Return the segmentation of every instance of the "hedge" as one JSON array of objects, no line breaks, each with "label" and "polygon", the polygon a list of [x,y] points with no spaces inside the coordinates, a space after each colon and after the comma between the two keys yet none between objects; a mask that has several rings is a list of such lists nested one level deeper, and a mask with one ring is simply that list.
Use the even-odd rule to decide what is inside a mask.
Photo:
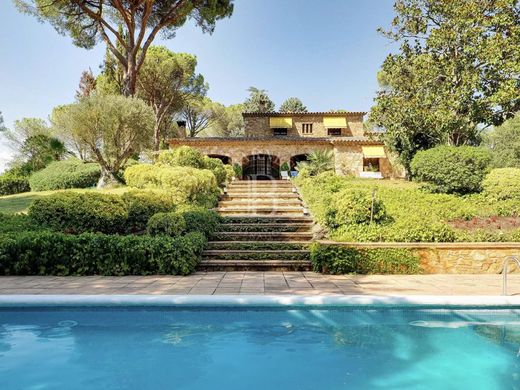
[{"label": "hedge", "polygon": [[172,167],[159,165],[145,164],[141,164],[129,167],[125,170],[124,177],[128,186],[143,189],[161,189],[169,191],[177,203],[195,203],[209,207],[211,207],[215,205],[220,192],[215,177],[211,171],[203,169],[199,169],[188,167]]},{"label": "hedge", "polygon": [[520,199],[520,168],[501,168],[497,169],[493,169],[486,177],[483,182],[483,191],[486,196],[492,199],[497,200]]},{"label": "hedge", "polygon": [[99,165],[96,163],[86,163],[78,159],[73,158],[68,160],[53,162],[43,169],[32,174],[29,179],[30,186],[32,191],[39,191],[63,189],[76,188],[82,188],[95,187],[101,174]]},{"label": "hedge", "polygon": [[25,176],[21,176],[16,174],[10,173],[5,173],[0,176],[0,196],[7,195],[15,194],[30,191],[29,179]]},{"label": "hedge", "polygon": [[467,146],[440,146],[427,150],[418,152],[411,161],[411,170],[413,179],[424,183],[424,188],[432,192],[465,194],[469,193],[480,192],[482,188],[482,182],[487,172],[491,157],[489,151],[482,148]]},{"label": "hedge", "polygon": [[148,221],[147,226],[147,230],[148,234],[155,235],[167,235],[172,237],[176,237],[182,235],[186,230],[186,224],[185,220],[181,214],[173,212],[168,213],[158,213],[152,216]]},{"label": "hedge", "polygon": [[29,208],[28,214],[33,222],[43,227],[62,232],[76,234],[86,232],[100,232],[110,234],[116,233],[120,234],[141,232],[145,231],[148,220],[151,216],[159,212],[165,212],[175,210],[175,205],[170,197],[162,193],[139,191],[126,193],[122,196],[92,192],[82,193],[66,191],[39,198],[34,201]]},{"label": "hedge", "polygon": [[334,274],[415,274],[420,273],[420,261],[419,256],[407,249],[364,249],[317,243],[313,243],[310,248],[311,254],[311,260],[314,271],[318,272]]},{"label": "hedge", "polygon": [[194,271],[198,263],[206,241],[205,237],[199,233],[192,233],[176,238],[165,236],[126,236],[85,233],[78,235],[70,235],[53,232],[26,232],[17,234],[8,234],[0,236],[0,275],[118,275],[180,274],[185,275]]}]

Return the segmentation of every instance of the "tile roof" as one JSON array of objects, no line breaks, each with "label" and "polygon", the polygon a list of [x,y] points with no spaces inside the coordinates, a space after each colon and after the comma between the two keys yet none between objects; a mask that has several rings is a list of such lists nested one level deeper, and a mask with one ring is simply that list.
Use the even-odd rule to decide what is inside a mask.
[{"label": "tile roof", "polygon": [[244,112],[241,114],[245,117],[276,117],[299,116],[330,116],[335,117],[353,116],[364,115],[368,112],[364,112],[358,111],[359,112],[350,111],[345,112],[284,112],[272,112],[266,113],[248,112]]},{"label": "tile roof", "polygon": [[261,142],[284,143],[288,142],[299,143],[346,143],[363,144],[382,145],[382,142],[376,139],[368,137],[309,137],[287,136],[274,136],[272,137],[210,137],[178,138],[174,138],[167,141],[171,144],[191,144],[210,143],[233,142],[241,143],[252,142]]}]

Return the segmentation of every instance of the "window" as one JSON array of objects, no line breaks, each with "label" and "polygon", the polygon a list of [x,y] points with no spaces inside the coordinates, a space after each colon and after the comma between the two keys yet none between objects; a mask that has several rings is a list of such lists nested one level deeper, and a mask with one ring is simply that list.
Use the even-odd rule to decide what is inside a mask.
[{"label": "window", "polygon": [[379,158],[364,158],[363,161],[363,171],[366,172],[379,172],[380,170],[379,162]]},{"label": "window", "polygon": [[313,130],[313,124],[311,123],[303,123],[302,126],[302,134],[312,134]]},{"label": "window", "polygon": [[328,131],[328,135],[331,136],[341,136],[341,128],[329,128]]},{"label": "window", "polygon": [[274,128],[273,131],[273,135],[276,136],[287,136],[287,128]]}]

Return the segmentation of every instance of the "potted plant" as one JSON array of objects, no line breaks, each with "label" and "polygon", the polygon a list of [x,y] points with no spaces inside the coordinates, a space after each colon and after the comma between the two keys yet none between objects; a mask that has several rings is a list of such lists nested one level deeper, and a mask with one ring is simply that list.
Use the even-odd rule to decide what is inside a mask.
[{"label": "potted plant", "polygon": [[289,172],[290,168],[288,163],[287,162],[283,162],[280,168],[281,177],[286,180],[289,179]]},{"label": "potted plant", "polygon": [[240,164],[236,163],[233,165],[233,169],[235,173],[235,177],[238,179],[242,179],[243,173],[242,166]]}]

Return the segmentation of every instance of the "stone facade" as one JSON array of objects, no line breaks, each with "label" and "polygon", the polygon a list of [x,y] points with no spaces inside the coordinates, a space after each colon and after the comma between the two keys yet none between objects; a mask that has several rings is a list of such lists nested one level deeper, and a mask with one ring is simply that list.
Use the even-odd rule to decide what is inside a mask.
[{"label": "stone facade", "polygon": [[[363,119],[365,113],[361,112],[337,113],[317,113],[260,113],[256,114],[248,113],[243,114],[245,123],[245,137],[219,138],[215,137],[201,138],[177,138],[169,141],[170,147],[174,148],[183,145],[188,145],[197,149],[207,155],[220,158],[227,163],[234,164],[240,164],[243,168],[249,163],[251,156],[270,156],[275,173],[283,162],[288,162],[293,170],[296,161],[316,150],[329,150],[334,153],[336,173],[341,174],[359,175],[363,172],[366,161],[363,150],[365,146],[382,146],[382,143],[365,134]],[[385,157],[378,157],[374,159],[379,167],[379,171],[382,177],[389,178],[400,177],[400,173],[394,169],[385,151]],[[291,127],[287,127],[287,134],[276,135],[270,124],[270,119],[278,120],[291,117]],[[323,120],[343,120],[345,127],[334,129],[341,134],[330,135]],[[308,131],[311,126],[313,131]]]},{"label": "stone facade", "polygon": [[[335,245],[359,248],[375,249],[379,248],[384,249],[394,248],[395,249],[410,249],[419,256],[422,273],[427,274],[499,274],[502,272],[504,260],[509,256],[519,256],[520,252],[520,243],[496,243],[492,242],[466,243],[336,243],[328,241],[322,242],[329,245]],[[509,264],[510,272],[520,273],[520,270],[512,260]]]}]

